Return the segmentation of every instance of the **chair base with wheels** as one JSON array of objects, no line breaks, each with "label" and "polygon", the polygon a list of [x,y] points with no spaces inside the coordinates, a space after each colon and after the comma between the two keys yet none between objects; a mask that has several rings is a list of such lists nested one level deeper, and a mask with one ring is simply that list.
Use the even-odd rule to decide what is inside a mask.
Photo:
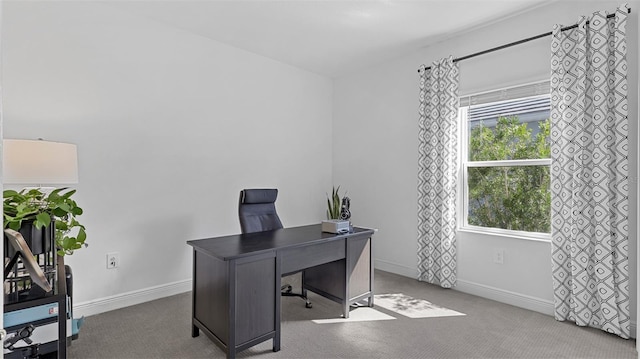
[{"label": "chair base with wheels", "polygon": [[299,297],[305,300],[305,307],[308,308],[312,308],[312,304],[304,292],[307,292],[303,290],[303,293],[296,293],[292,292],[292,287],[290,284],[286,284],[281,287],[281,295],[284,296]]}]

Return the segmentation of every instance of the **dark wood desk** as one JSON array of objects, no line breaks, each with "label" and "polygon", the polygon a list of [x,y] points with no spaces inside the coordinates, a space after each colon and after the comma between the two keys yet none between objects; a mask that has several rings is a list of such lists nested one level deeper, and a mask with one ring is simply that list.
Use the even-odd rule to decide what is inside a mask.
[{"label": "dark wood desk", "polygon": [[352,233],[337,235],[321,231],[321,224],[268,231],[188,241],[193,248],[192,337],[198,336],[200,330],[225,351],[228,358],[235,358],[236,353],[269,339],[273,339],[273,351],[280,351],[280,331],[281,276],[302,271],[303,290],[309,290],[342,304],[343,317],[348,318],[350,304],[366,299],[369,306],[373,306],[373,266],[371,240],[374,230],[356,227]]}]

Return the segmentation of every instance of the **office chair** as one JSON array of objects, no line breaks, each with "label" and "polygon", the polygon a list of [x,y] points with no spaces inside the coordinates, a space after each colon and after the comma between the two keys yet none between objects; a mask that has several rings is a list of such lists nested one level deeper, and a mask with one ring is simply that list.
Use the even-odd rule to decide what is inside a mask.
[{"label": "office chair", "polygon": [[[279,229],[283,227],[275,208],[275,203],[278,193],[278,189],[245,189],[240,192],[239,205],[238,210],[241,229],[241,233],[249,233]],[[298,296],[305,300],[307,308],[311,308],[312,304],[304,293],[292,293],[292,285],[286,284],[281,286],[281,296]]]}]

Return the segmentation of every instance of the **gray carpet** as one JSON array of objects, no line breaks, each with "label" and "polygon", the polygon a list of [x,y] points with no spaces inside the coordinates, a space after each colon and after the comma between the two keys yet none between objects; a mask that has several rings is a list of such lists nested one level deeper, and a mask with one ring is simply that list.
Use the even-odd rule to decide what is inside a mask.
[{"label": "gray carpet", "polygon": [[[378,306],[376,310],[395,319],[387,320],[319,324],[312,321],[340,317],[341,309],[338,304],[312,294],[313,309],[306,309],[302,300],[294,297],[283,297],[282,302],[282,343],[280,352],[271,352],[272,342],[268,341],[240,353],[239,358],[621,358],[637,358],[634,340],[625,340],[595,329],[578,327],[571,323],[555,321],[552,317],[451,290],[447,290],[386,272],[376,271],[375,284],[376,294],[401,293],[414,298],[426,300],[436,306],[467,314],[458,316],[410,318]],[[79,338],[69,347],[68,358],[224,358],[225,354],[203,334],[196,338],[191,338],[191,293],[174,296],[89,317],[81,329]]]}]

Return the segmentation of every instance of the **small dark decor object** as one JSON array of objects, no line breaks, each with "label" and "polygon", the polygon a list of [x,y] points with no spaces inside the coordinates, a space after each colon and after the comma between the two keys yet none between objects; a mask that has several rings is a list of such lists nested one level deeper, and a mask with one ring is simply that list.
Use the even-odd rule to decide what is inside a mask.
[{"label": "small dark decor object", "polygon": [[[54,237],[57,254],[62,256],[73,254],[74,250],[87,246],[85,227],[77,221],[76,217],[82,215],[83,211],[71,197],[77,191],[66,188],[55,189],[49,193],[37,188],[19,190],[7,190],[3,192],[4,224],[3,228],[18,231],[22,236],[34,255],[51,252],[51,238]],[[11,257],[15,252],[8,244],[6,234],[4,243],[5,257]]]},{"label": "small dark decor object", "polygon": [[345,196],[342,200],[342,205],[340,215],[340,219],[345,220],[349,220],[351,216],[350,209],[350,198]]}]

